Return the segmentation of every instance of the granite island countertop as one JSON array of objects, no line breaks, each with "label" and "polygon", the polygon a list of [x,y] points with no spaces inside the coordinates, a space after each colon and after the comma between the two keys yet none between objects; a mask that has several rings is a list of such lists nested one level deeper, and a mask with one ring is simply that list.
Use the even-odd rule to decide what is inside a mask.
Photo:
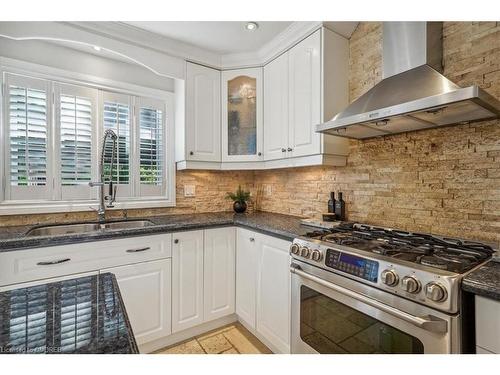
[{"label": "granite island countertop", "polygon": [[202,213],[194,214],[181,214],[139,218],[132,218],[128,220],[138,220],[143,219],[152,221],[155,225],[151,226],[131,229],[102,230],[98,231],[74,234],[43,236],[26,236],[27,231],[37,226],[22,226],[0,227],[0,252],[12,251],[77,243],[88,242],[118,238],[200,229],[225,226],[237,226],[246,228],[282,238],[290,241],[294,238],[303,235],[312,229],[300,224],[301,217],[258,211],[250,214],[235,214],[231,212]]},{"label": "granite island countertop", "polygon": [[115,276],[109,272],[104,274],[71,279],[13,290],[0,293],[0,353],[25,353],[34,354],[38,353],[63,354],[73,353],[84,354],[118,353],[126,354],[139,352],[117,283]]},{"label": "granite island countertop", "polygon": [[462,282],[462,290],[481,296],[493,299],[500,301],[500,262],[498,261],[492,260],[472,272],[465,277]]}]

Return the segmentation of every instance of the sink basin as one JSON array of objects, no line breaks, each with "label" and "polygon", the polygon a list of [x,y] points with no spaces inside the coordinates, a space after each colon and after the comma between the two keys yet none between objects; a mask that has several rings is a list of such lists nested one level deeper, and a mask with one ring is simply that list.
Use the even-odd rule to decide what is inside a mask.
[{"label": "sink basin", "polygon": [[130,220],[132,221],[111,222],[102,224],[104,230],[105,229],[127,229],[140,228],[152,226],[155,224],[148,220]]},{"label": "sink basin", "polygon": [[148,220],[131,220],[129,221],[125,221],[101,223],[89,223],[71,224],[57,225],[43,226],[31,229],[25,234],[28,236],[51,236],[71,234],[76,234],[106,230],[127,229],[142,228],[155,225],[154,223]]}]

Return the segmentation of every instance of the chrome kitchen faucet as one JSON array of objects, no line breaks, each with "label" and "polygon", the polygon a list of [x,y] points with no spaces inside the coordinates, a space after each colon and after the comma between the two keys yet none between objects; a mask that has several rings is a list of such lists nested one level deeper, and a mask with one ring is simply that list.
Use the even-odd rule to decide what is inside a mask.
[{"label": "chrome kitchen faucet", "polygon": [[[104,133],[100,158],[99,170],[100,172],[100,181],[96,182],[89,182],[89,186],[94,187],[99,187],[99,208],[96,210],[98,215],[99,222],[105,222],[105,216],[106,208],[110,208],[114,207],[113,203],[115,203],[117,186],[113,186],[113,168],[117,144],[117,135],[113,130],[107,129]],[[105,148],[108,137],[109,137],[113,140],[112,152],[108,177],[108,181],[106,183],[105,179],[104,164]],[[108,195],[105,194],[105,186],[108,185]]]}]

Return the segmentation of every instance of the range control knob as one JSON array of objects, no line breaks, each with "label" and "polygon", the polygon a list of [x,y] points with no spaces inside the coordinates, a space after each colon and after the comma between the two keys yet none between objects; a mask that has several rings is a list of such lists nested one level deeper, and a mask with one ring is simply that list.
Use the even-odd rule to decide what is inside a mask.
[{"label": "range control knob", "polygon": [[431,282],[426,285],[425,290],[426,297],[432,301],[437,302],[443,302],[447,297],[447,293],[445,287],[438,283],[434,282]]},{"label": "range control knob", "polygon": [[300,255],[305,258],[309,258],[311,252],[309,248],[307,247],[302,247],[300,251]]},{"label": "range control knob", "polygon": [[381,278],[383,283],[389,286],[396,286],[399,282],[399,277],[395,271],[391,270],[383,270],[381,274]]},{"label": "range control knob", "polygon": [[421,284],[416,277],[412,276],[405,276],[402,280],[402,285],[404,290],[409,293],[414,294],[418,293],[421,289]]},{"label": "range control knob", "polygon": [[297,255],[299,254],[299,250],[300,248],[298,244],[293,243],[290,247],[290,252],[293,254]]},{"label": "range control knob", "polygon": [[311,259],[318,262],[322,260],[322,253],[318,250],[313,250],[311,255]]}]

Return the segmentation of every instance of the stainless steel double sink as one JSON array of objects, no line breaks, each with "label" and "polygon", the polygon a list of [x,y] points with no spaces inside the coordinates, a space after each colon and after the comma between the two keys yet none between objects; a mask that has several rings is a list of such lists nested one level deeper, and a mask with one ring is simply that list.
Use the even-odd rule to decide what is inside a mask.
[{"label": "stainless steel double sink", "polygon": [[74,224],[54,225],[42,226],[33,228],[26,233],[26,236],[50,236],[86,233],[106,230],[129,229],[143,228],[155,225],[154,223],[148,220],[132,220],[128,221],[122,221],[99,223],[80,223]]}]

